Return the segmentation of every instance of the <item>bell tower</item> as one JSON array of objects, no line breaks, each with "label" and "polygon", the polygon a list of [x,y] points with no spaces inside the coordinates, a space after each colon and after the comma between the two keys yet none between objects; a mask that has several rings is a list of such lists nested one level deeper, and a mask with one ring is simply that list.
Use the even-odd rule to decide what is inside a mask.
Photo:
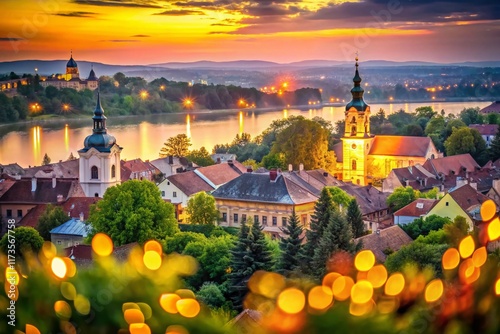
[{"label": "bell tower", "polygon": [[353,79],[354,87],[351,89],[352,99],[346,106],[345,115],[345,126],[344,137],[342,138],[343,144],[343,180],[346,182],[352,182],[356,184],[363,185],[367,185],[367,158],[374,137],[370,134],[370,107],[363,99],[364,90],[361,86],[361,79],[359,72],[358,58],[356,55],[355,74]]}]

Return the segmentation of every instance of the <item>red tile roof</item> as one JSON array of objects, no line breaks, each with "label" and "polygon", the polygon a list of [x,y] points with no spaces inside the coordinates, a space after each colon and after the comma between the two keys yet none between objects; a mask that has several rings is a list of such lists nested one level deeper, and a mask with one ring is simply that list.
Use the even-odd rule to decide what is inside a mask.
[{"label": "red tile roof", "polygon": [[154,171],[158,169],[152,165],[152,164],[144,162],[139,158],[137,159],[126,161],[121,161],[121,164],[132,172],[140,173],[141,172]]},{"label": "red tile roof", "polygon": [[471,124],[470,123],[469,128],[478,130],[478,131],[481,135],[488,136],[495,136],[498,130],[498,124]]},{"label": "red tile roof", "polygon": [[211,191],[215,189],[206,182],[193,171],[190,171],[181,173],[177,174],[171,175],[166,179],[178,188],[185,194],[188,196],[197,193],[201,191]]},{"label": "red tile roof", "polygon": [[377,155],[400,156],[425,157],[430,147],[434,145],[429,137],[401,136],[388,136],[378,135],[375,136],[370,150],[369,155]]},{"label": "red tile roof", "polygon": [[65,200],[73,196],[83,195],[83,191],[78,181],[65,179],[56,179],[56,184],[53,188],[53,179],[36,179],[36,190],[32,191],[32,179],[22,179],[16,181],[0,198],[0,202],[41,204],[45,203],[57,203],[59,194]]},{"label": "red tile roof", "polygon": [[439,174],[448,175],[452,174],[457,175],[462,172],[466,171],[468,172],[472,172],[480,168],[480,167],[470,154],[466,153],[468,154],[463,154],[433,159],[429,159],[424,163],[423,167],[434,175],[438,176]]},{"label": "red tile roof", "polygon": [[478,192],[468,184],[467,184],[460,187],[449,192],[449,194],[456,202],[463,209],[468,212],[472,207],[480,205],[484,202],[490,198]]},{"label": "red tile roof", "polygon": [[387,255],[384,253],[387,251],[398,251],[402,247],[409,244],[413,241],[410,236],[403,231],[398,225],[395,225],[390,227],[383,229],[378,230],[378,234],[377,232],[355,239],[355,243],[361,241],[363,249],[368,249],[372,251],[379,262],[385,262]]},{"label": "red tile roof", "polygon": [[480,110],[481,113],[500,113],[500,101],[495,101],[490,105]]},{"label": "red tile roof", "polygon": [[74,160],[70,160],[58,162],[43,166],[31,167],[25,169],[25,174],[21,177],[26,178],[30,178],[34,176],[41,178],[49,178],[55,176],[58,178],[79,178],[79,158]]},{"label": "red tile roof", "polygon": [[394,213],[394,216],[398,216],[419,217],[425,215],[432,209],[438,201],[437,199],[426,199],[420,198],[407,205]]},{"label": "red tile roof", "polygon": [[232,180],[242,174],[246,172],[247,168],[237,161],[232,162],[234,163],[227,163],[215,164],[210,166],[197,168],[197,172],[202,174],[217,186],[228,182]]}]

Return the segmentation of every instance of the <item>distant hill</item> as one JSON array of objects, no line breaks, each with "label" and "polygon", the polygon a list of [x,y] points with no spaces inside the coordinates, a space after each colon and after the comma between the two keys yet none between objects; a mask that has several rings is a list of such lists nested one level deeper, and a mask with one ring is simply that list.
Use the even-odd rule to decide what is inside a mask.
[{"label": "distant hill", "polygon": [[195,69],[257,69],[261,68],[278,67],[283,65],[281,64],[273,62],[254,60],[244,60],[230,61],[220,62],[210,61],[202,60],[204,61],[186,62],[170,62],[158,64],[149,65],[155,67],[164,67],[176,69],[188,69],[186,68]]}]

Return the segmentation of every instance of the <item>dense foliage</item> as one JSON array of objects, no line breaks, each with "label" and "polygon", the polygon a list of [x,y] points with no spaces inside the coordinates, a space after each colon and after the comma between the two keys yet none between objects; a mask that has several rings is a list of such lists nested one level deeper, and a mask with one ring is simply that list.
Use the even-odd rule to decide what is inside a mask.
[{"label": "dense foliage", "polygon": [[42,238],[49,241],[51,240],[51,236],[50,231],[55,228],[68,221],[70,218],[59,206],[55,206],[48,204],[44,211],[40,216],[36,228]]}]

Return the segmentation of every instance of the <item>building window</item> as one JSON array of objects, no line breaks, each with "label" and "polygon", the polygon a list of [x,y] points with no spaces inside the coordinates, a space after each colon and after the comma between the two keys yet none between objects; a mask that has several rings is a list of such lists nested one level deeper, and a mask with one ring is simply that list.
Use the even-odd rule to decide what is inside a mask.
[{"label": "building window", "polygon": [[20,217],[18,218],[22,217],[22,210],[20,209],[18,210],[17,211],[17,217]]},{"label": "building window", "polygon": [[301,218],[302,224],[304,227],[308,227],[307,224],[307,215],[301,215]]},{"label": "building window", "polygon": [[267,226],[267,216],[262,216],[262,224],[266,226]]},{"label": "building window", "polygon": [[449,202],[446,202],[446,206],[449,206]]},{"label": "building window", "polygon": [[92,166],[91,169],[91,179],[98,179],[98,168],[96,166]]},{"label": "building window", "polygon": [[227,213],[222,213],[222,222],[227,222]]},{"label": "building window", "polygon": [[177,194],[174,190],[173,195],[173,197],[177,197]]},{"label": "building window", "polygon": [[357,169],[357,165],[356,160],[352,160],[352,164],[351,168],[353,171]]},{"label": "building window", "polygon": [[287,217],[282,217],[282,226],[287,226]]},{"label": "building window", "polygon": [[116,168],[114,164],[111,169],[111,177],[114,178],[116,177]]},{"label": "building window", "polygon": [[247,218],[246,214],[242,214],[242,220],[241,218],[242,222],[246,222]]},{"label": "building window", "polygon": [[234,213],[233,216],[234,222],[237,223],[238,221],[238,213]]},{"label": "building window", "polygon": [[61,240],[58,240],[57,243],[59,245],[61,245]]},{"label": "building window", "polygon": [[95,197],[99,197],[99,194],[97,193],[94,194]]},{"label": "building window", "polygon": [[165,191],[161,191],[161,196],[164,197],[165,197]]},{"label": "building window", "polygon": [[12,218],[12,211],[11,209],[7,209],[6,212],[6,217],[8,218]]},{"label": "building window", "polygon": [[273,226],[277,226],[277,217],[273,216],[272,219],[272,224]]},{"label": "building window", "polygon": [[254,223],[258,223],[259,221],[259,216],[258,215],[254,215]]}]

